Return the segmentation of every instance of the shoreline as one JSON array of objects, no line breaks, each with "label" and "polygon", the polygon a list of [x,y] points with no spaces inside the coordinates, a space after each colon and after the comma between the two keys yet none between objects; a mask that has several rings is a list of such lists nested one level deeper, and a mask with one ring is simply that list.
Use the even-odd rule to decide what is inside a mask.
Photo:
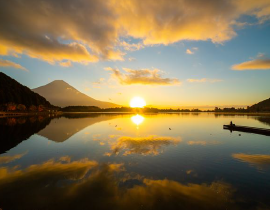
[{"label": "shoreline", "polygon": [[242,112],[244,113],[238,112],[216,112],[212,111],[214,112],[140,112],[142,113],[138,112],[53,112],[55,113],[47,112],[0,112],[0,118],[12,117],[31,116],[52,115],[52,116],[68,114],[183,114],[181,113],[188,114],[201,114],[203,113],[221,115],[251,115],[255,116],[256,115],[270,115],[270,114],[268,111],[267,113],[261,112]]},{"label": "shoreline", "polygon": [[52,113],[48,112],[0,112],[0,118],[11,117],[29,116],[33,116],[48,115],[59,115],[63,113],[61,112]]}]

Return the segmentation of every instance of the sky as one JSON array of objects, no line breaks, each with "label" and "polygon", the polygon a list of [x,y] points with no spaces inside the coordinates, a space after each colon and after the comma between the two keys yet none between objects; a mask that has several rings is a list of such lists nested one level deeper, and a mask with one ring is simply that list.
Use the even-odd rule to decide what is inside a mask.
[{"label": "sky", "polygon": [[216,106],[223,107],[243,107],[257,103],[270,97],[270,0],[165,0],[109,0],[105,1],[93,0],[0,0],[0,71],[6,74],[32,89],[46,84],[55,80],[63,80],[82,92],[98,100],[108,101],[127,106],[134,96],[139,96],[145,99],[147,105],[162,108],[212,108]]}]

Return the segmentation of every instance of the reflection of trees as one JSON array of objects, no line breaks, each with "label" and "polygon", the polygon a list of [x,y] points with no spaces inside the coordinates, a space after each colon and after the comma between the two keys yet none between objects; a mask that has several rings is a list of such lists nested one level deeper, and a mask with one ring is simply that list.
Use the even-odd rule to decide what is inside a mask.
[{"label": "reflection of trees", "polygon": [[138,184],[126,189],[121,177],[123,173],[122,164],[105,164],[101,165],[94,161],[85,160],[66,162],[52,160],[39,165],[33,165],[23,170],[15,170],[4,168],[0,168],[0,189],[1,207],[4,209],[45,209],[56,210],[67,209],[78,209],[82,210],[87,209],[127,209],[131,210],[144,209],[227,209],[233,209],[234,205],[232,197],[234,191],[231,185],[220,182],[215,182],[208,184],[191,184],[185,185],[175,181],[167,180],[159,180],[145,179],[139,180]]},{"label": "reflection of trees", "polygon": [[270,126],[270,117],[257,117],[256,119],[261,122],[265,124]]},{"label": "reflection of trees", "polygon": [[0,133],[1,137],[0,144],[0,154],[5,152],[9,150],[28,138],[34,134],[38,132],[44,128],[49,124],[51,119],[47,117],[41,116],[31,116],[33,117],[29,117],[7,118],[0,118]]}]

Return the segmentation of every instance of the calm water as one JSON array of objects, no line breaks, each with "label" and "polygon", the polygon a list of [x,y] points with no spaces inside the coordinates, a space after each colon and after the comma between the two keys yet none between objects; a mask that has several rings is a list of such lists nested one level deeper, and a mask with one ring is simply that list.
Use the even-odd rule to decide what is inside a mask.
[{"label": "calm water", "polygon": [[0,118],[0,206],[3,210],[24,209],[30,210],[49,209],[127,209],[131,210],[140,209],[270,209],[270,137],[254,134],[227,131],[222,129],[223,124],[227,124],[232,120],[235,124],[259,127],[270,128],[270,116],[225,115],[186,113],[180,114],[164,114],[142,115],[120,114],[73,114],[55,118],[34,117],[26,118]]}]

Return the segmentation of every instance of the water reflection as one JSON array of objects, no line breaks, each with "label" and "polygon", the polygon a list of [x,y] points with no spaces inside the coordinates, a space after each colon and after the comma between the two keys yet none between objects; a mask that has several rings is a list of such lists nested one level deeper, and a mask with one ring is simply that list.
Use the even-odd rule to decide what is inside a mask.
[{"label": "water reflection", "polygon": [[261,122],[265,124],[270,126],[270,117],[268,116],[269,117],[264,117],[260,116],[262,117],[257,117],[256,119]]},{"label": "water reflection", "polygon": [[3,156],[0,156],[0,164],[6,164],[14,161],[23,157],[26,153],[25,151],[25,153],[13,155],[11,156],[7,155]]},{"label": "water reflection", "polygon": [[176,138],[172,137],[154,136],[140,137],[133,137],[123,136],[119,138],[118,138],[116,142],[111,145],[111,148],[112,152],[110,153],[106,153],[107,156],[116,155],[120,154],[122,152],[124,156],[132,154],[149,155],[157,155],[163,152],[165,147],[172,145],[176,145],[181,141],[180,137]]},{"label": "water reflection", "polygon": [[[270,170],[269,137],[249,134],[235,135],[223,131],[222,125],[234,117],[233,122],[238,124],[258,127],[265,126],[260,119],[243,115],[235,116],[206,114],[202,113],[198,115],[185,114],[157,114],[140,116],[108,114],[74,114],[62,116],[57,118],[35,117],[12,118],[0,119],[0,149],[7,153],[0,155],[0,208],[5,209],[106,209],[182,209],[269,209],[270,177]],[[141,125],[140,130],[134,128]],[[31,137],[35,133],[39,134]]]},{"label": "water reflection", "polygon": [[232,154],[232,157],[241,161],[249,163],[250,165],[259,167],[261,169],[263,167],[270,166],[270,155],[258,154],[249,154],[239,153],[237,154]]},{"label": "water reflection", "polygon": [[193,184],[195,183],[183,184],[176,181],[164,179],[157,180],[146,178],[136,181],[138,183],[129,188],[124,187],[128,181],[126,172],[123,164],[99,164],[98,162],[85,159],[67,162],[59,160],[50,160],[38,165],[32,165],[23,170],[8,168],[0,168],[0,192],[1,204],[3,209],[80,209],[132,209],[180,209],[224,209],[233,207],[234,203],[233,197],[234,189],[231,185],[226,183],[217,181],[211,183]]},{"label": "water reflection", "polygon": [[132,122],[137,125],[137,129],[139,125],[144,121],[144,117],[138,114],[136,115],[131,117]]},{"label": "water reflection", "polygon": [[73,136],[75,134],[87,127],[95,124],[100,122],[112,119],[116,117],[116,115],[112,115],[108,114],[107,115],[97,114],[80,114],[82,115],[68,114],[70,115],[65,115],[61,118],[53,119],[51,123],[45,128],[39,132],[37,133],[40,135],[46,138],[55,142],[63,142],[67,140]]},{"label": "water reflection", "polygon": [[31,116],[33,117],[29,117],[7,118],[0,118],[0,136],[1,134],[0,143],[0,154],[1,154],[7,151],[16,146],[23,141],[28,139],[29,138],[34,134],[45,128],[50,122],[51,118],[44,116]]}]

